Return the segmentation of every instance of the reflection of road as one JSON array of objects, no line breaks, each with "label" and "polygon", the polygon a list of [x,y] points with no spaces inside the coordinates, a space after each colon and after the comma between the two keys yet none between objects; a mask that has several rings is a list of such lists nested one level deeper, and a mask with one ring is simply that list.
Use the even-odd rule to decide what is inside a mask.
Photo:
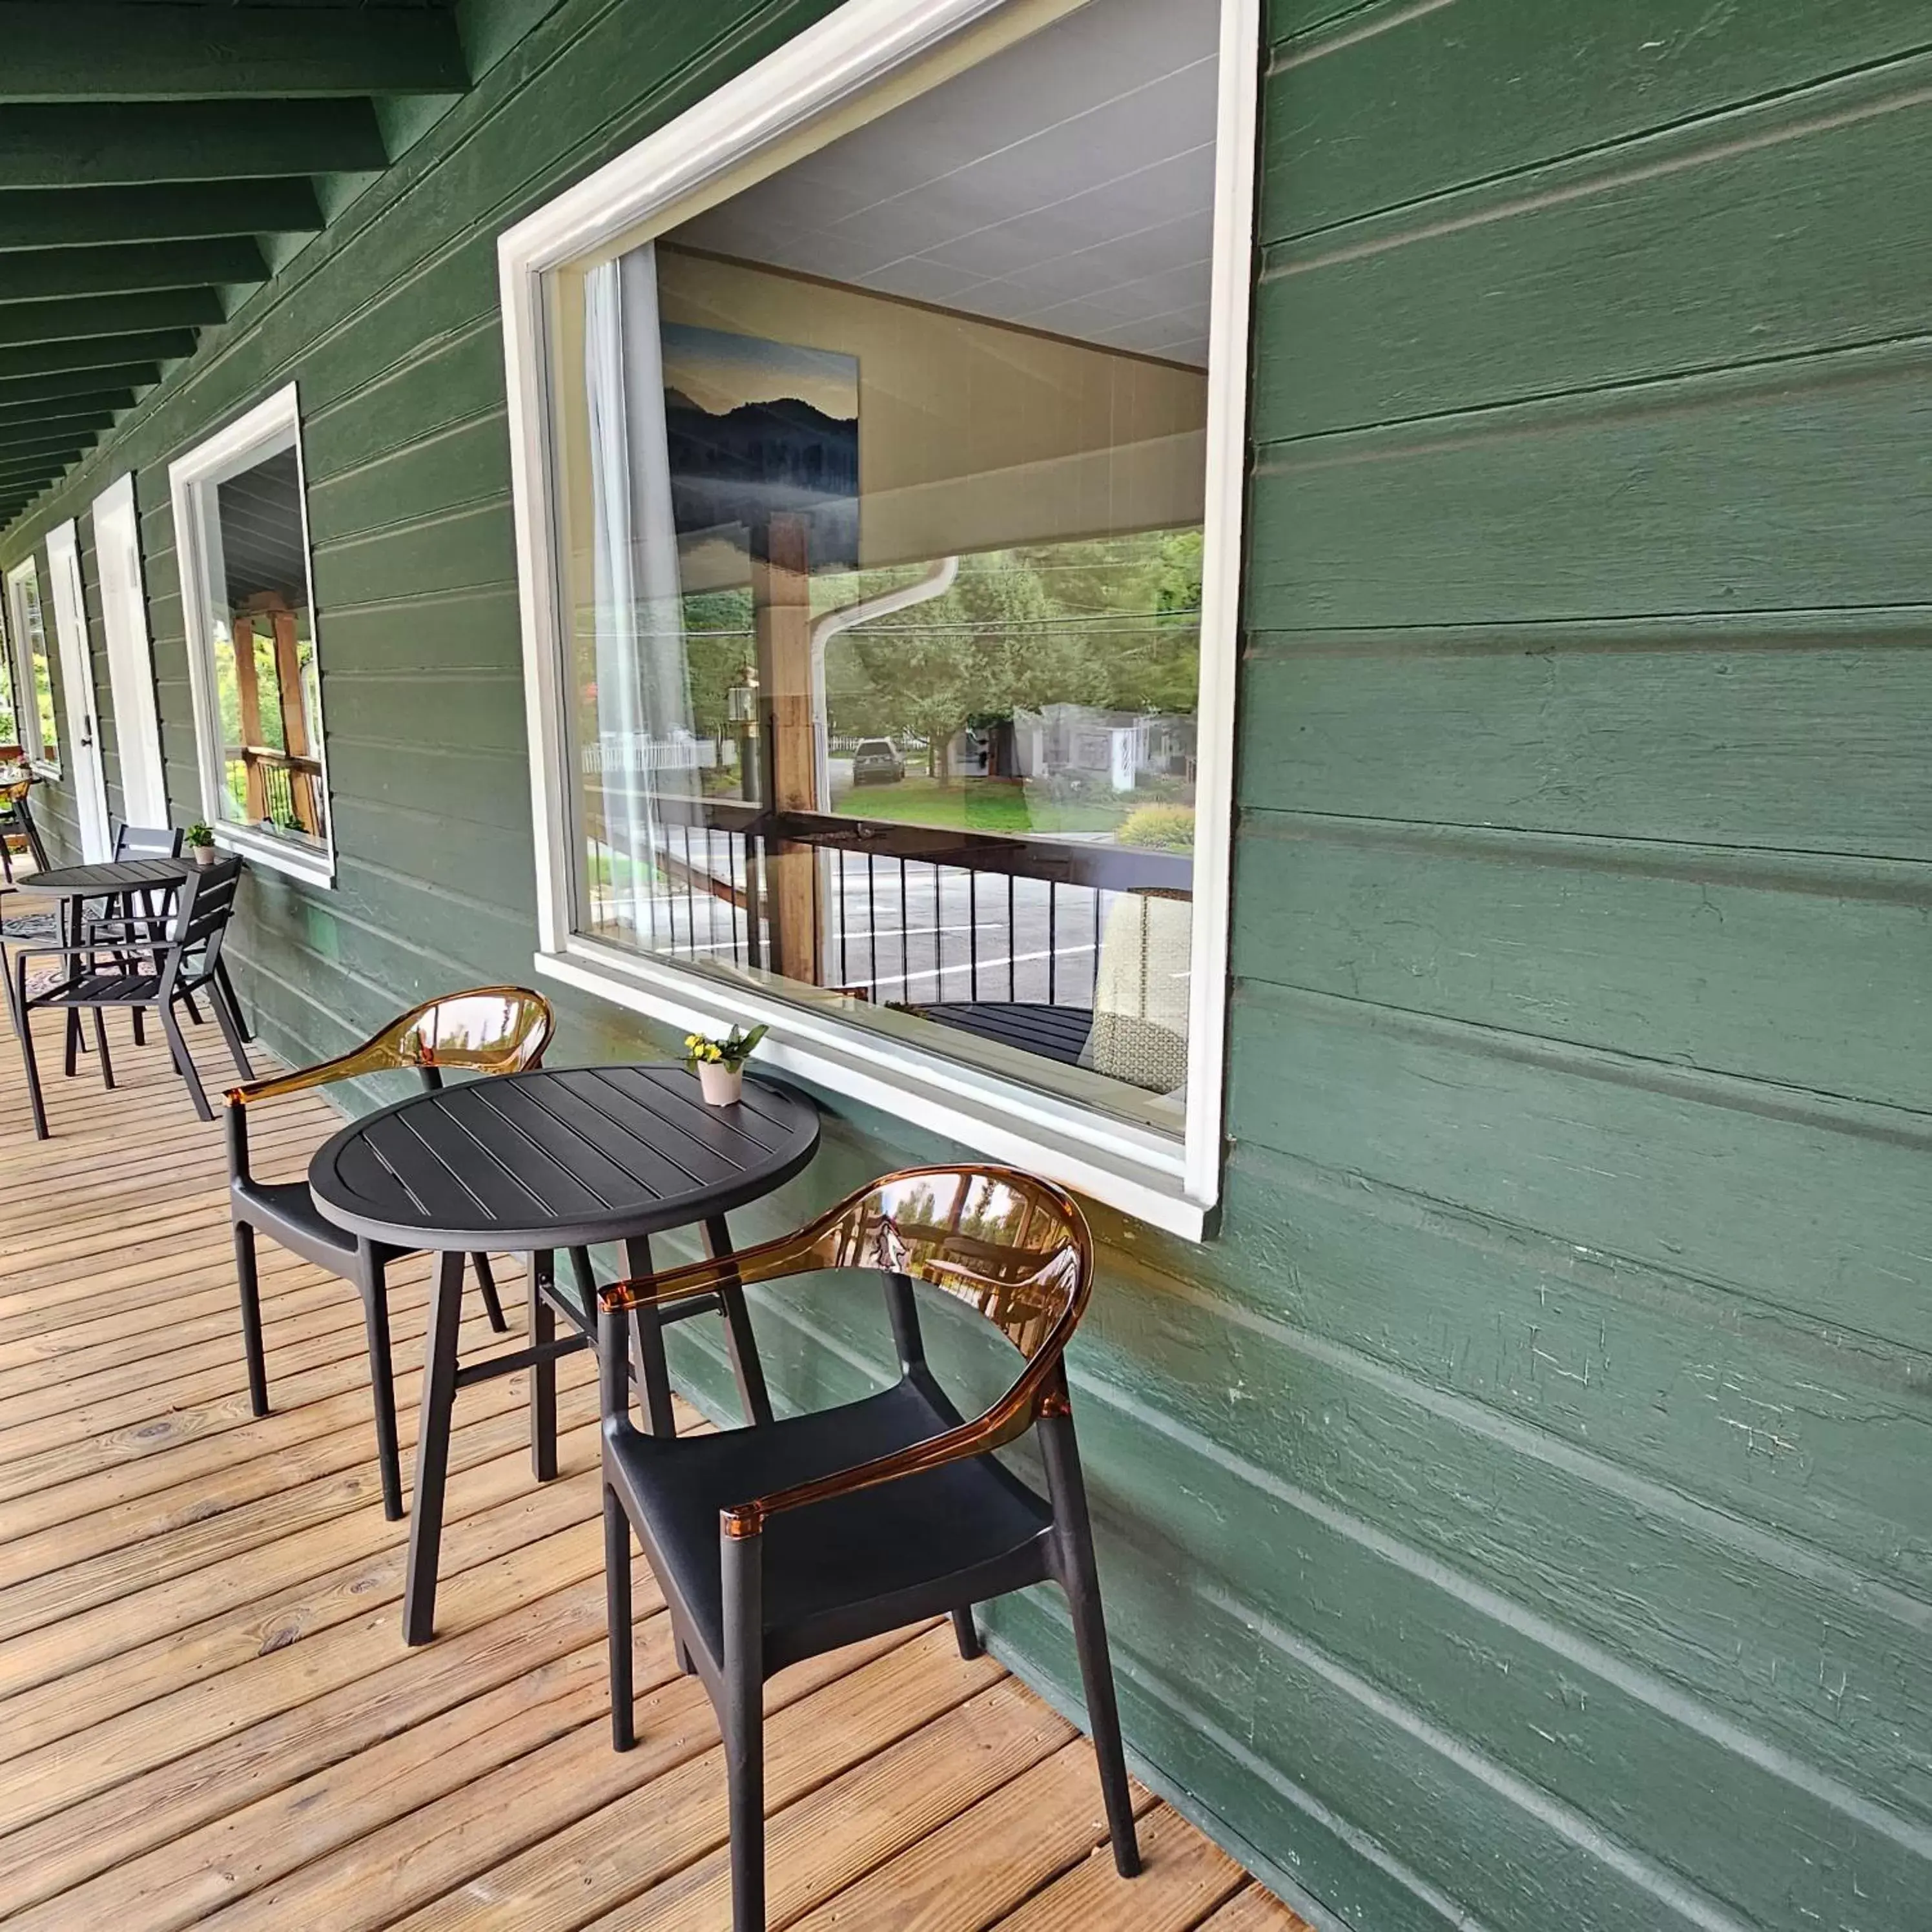
[{"label": "reflection of road", "polygon": [[[861,854],[827,852],[820,856],[823,974],[827,985],[870,990],[878,1000],[926,1002],[971,998],[1091,1004],[1102,896],[1088,888]],[[744,842],[723,833],[661,827],[656,837],[673,884],[636,896],[615,891],[608,916],[638,930],[653,950],[746,961],[745,914],[704,886],[706,878],[743,891]]]}]

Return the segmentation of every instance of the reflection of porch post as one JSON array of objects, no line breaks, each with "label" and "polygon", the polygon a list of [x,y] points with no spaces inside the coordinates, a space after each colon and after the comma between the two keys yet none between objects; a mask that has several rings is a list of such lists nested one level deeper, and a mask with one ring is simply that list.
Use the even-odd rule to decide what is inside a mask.
[{"label": "reflection of porch post", "polygon": [[258,824],[265,815],[266,806],[263,780],[254,750],[262,740],[253,622],[250,617],[237,614],[233,619],[232,632],[241,736],[242,740],[245,779],[244,814],[248,824]]},{"label": "reflection of porch post", "polygon": [[[806,525],[799,517],[774,515],[766,526],[761,554],[753,557],[753,587],[760,681],[769,716],[770,806],[774,812],[817,811],[815,741],[813,726],[809,566]],[[766,847],[770,916],[773,932],[773,967],[785,976],[812,985],[820,983],[820,937],[814,887],[815,852],[809,845],[773,840]]]},{"label": "reflection of porch post", "polygon": [[[271,614],[285,751],[291,759],[305,759],[313,755],[308,738],[294,612],[280,607]],[[304,767],[292,764],[290,767],[291,803],[301,830],[313,836],[320,831],[313,778]]]}]

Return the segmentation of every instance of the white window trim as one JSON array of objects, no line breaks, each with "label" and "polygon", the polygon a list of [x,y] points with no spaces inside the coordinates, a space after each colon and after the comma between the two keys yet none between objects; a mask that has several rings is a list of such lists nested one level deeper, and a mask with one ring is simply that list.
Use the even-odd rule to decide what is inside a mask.
[{"label": "white window trim", "polygon": [[54,758],[46,757],[38,710],[37,685],[33,674],[32,640],[26,616],[23,593],[20,587],[30,575],[33,578],[40,615],[42,638],[49,659],[50,687],[56,645],[48,632],[51,618],[48,585],[41,580],[37,556],[30,554],[8,571],[5,575],[10,630],[18,633],[9,664],[14,690],[16,729],[29,769],[36,777],[58,782],[64,776],[57,743]]},{"label": "white window trim", "polygon": [[[315,602],[306,505],[307,487],[297,385],[291,382],[171,463],[169,472],[195,723],[202,819],[213,830],[218,847],[318,888],[334,886],[336,858],[334,806],[328,772],[327,737],[320,688],[321,663],[320,622]],[[326,854],[310,854],[250,828],[223,823],[220,809],[224,779],[223,741],[206,600],[208,577],[205,537],[195,497],[196,486],[222,479],[288,446],[296,452],[304,571],[311,634],[316,654],[318,686],[316,756],[322,766],[321,784],[326,805]]]},{"label": "white window trim", "polygon": [[538,925],[537,972],[683,1030],[717,1029],[747,1017],[767,1022],[766,1063],[1072,1186],[1187,1239],[1202,1239],[1220,1193],[1233,778],[1261,0],[1222,0],[1208,410],[1198,736],[1210,748],[1198,783],[1188,1090],[1184,1133],[1178,1140],[850,1024],[798,1003],[718,982],[698,972],[592,941],[571,931],[572,824],[548,424],[551,419],[542,278],[668,211],[753,152],[797,131],[837,104],[866,92],[964,28],[1027,0],[846,0],[848,3],[502,236],[499,250],[530,761]]}]

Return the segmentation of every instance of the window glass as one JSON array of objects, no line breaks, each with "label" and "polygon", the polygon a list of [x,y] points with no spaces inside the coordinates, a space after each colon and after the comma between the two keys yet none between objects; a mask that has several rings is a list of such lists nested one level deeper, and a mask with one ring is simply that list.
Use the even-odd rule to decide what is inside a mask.
[{"label": "window glass", "polygon": [[326,850],[328,806],[321,757],[320,700],[298,459],[292,444],[253,460],[229,476],[196,482],[194,488],[206,570],[204,626],[221,766],[215,801],[220,820],[299,847]]},{"label": "window glass", "polygon": [[13,658],[13,621],[4,609],[0,609],[0,747],[18,746],[21,744],[20,727],[14,704],[15,674]]},{"label": "window glass", "polygon": [[31,559],[11,576],[14,620],[19,634],[20,662],[26,686],[24,704],[14,721],[26,734],[24,745],[31,755],[43,763],[58,766],[60,754],[58,724],[52,682],[50,640],[43,608],[37,562]]},{"label": "window glass", "polygon": [[842,1007],[848,1018],[1160,1126],[1178,1127],[1187,1066],[1218,8],[1213,0],[1096,0],[614,260],[555,278],[551,337],[569,668],[577,930],[620,946]]}]

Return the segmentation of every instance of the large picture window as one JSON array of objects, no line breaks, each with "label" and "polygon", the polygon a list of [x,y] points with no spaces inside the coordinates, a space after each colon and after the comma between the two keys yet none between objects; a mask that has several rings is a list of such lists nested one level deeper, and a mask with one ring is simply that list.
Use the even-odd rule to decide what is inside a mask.
[{"label": "large picture window", "polygon": [[296,392],[292,385],[170,466],[195,706],[203,812],[220,843],[315,884],[332,881],[333,854]]},{"label": "large picture window", "polygon": [[51,649],[36,559],[29,557],[8,574],[7,583],[10,627],[15,641],[15,657],[9,673],[17,674],[19,697],[16,701],[10,689],[8,705],[21,744],[33,766],[44,776],[58,777],[61,769],[58,719],[52,686],[50,658]]},{"label": "large picture window", "polygon": [[[753,1013],[772,1022],[780,1058],[851,1090],[917,1099],[935,1124],[1195,1232],[1217,1180],[1238,428],[1255,26],[1246,7],[1210,0],[1096,0],[1063,7],[956,8],[961,30],[891,57],[892,9],[857,0],[691,116],[688,140],[716,130],[702,190],[647,194],[612,178],[599,240],[544,260],[544,218],[506,240],[506,298],[529,302],[529,351],[512,317],[512,376],[528,404],[530,462],[520,467],[550,968],[679,1019]],[[877,84],[774,131],[758,104],[800,100],[872,28]],[[620,173],[648,179],[647,143]]]}]

